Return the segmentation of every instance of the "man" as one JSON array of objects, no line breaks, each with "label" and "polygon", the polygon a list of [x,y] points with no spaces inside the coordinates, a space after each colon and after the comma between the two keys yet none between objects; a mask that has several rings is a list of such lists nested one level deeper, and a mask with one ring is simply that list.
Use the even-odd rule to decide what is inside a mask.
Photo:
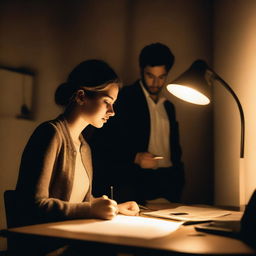
[{"label": "man", "polygon": [[109,194],[112,186],[112,194],[119,203],[128,200],[134,200],[142,204],[146,203],[146,201],[158,198],[164,198],[173,202],[179,202],[184,184],[184,175],[183,164],[181,160],[181,150],[179,142],[179,136],[178,125],[175,115],[175,109],[173,104],[165,99],[161,94],[162,89],[166,82],[168,73],[174,62],[174,57],[169,48],[161,43],[154,43],[143,48],[140,54],[139,59],[141,79],[129,86],[124,86],[121,90],[117,101],[114,107],[116,116],[106,124],[104,128],[96,131],[93,136],[91,143],[95,176],[94,179],[95,188],[93,190],[95,195]]}]

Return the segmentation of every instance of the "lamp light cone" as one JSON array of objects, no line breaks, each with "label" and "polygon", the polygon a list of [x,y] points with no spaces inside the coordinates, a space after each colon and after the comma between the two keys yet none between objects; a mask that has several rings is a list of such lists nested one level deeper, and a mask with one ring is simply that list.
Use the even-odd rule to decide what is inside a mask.
[{"label": "lamp light cone", "polygon": [[206,71],[208,67],[206,63],[202,60],[196,60],[190,67],[170,84],[167,85],[167,90],[174,95],[185,101],[196,104],[202,105],[206,105],[210,103],[210,89],[208,84],[205,78]]}]

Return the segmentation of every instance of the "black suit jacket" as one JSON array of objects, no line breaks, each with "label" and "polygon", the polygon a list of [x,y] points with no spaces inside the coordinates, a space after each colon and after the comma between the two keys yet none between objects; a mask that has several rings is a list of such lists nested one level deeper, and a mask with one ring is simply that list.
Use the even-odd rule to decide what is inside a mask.
[{"label": "black suit jacket", "polygon": [[[90,141],[92,151],[94,170],[94,183],[93,191],[95,195],[99,196],[103,194],[107,194],[110,185],[119,185],[131,183],[136,177],[140,168],[138,165],[134,164],[135,155],[139,152],[147,152],[148,148],[150,133],[150,115],[146,99],[138,80],[133,85],[126,86],[121,89],[117,100],[114,107],[115,112],[115,116],[110,119],[104,127],[95,131]],[[170,140],[171,161],[174,167],[183,170],[183,164],[181,160],[181,149],[179,141],[179,133],[178,124],[176,120],[174,105],[167,100],[164,104],[169,118],[170,126],[170,138],[165,138]]]}]

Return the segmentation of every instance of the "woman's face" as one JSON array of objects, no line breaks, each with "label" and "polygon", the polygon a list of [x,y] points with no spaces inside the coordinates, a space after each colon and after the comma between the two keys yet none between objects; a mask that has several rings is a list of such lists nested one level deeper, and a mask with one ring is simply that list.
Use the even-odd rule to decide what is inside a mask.
[{"label": "woman's face", "polygon": [[118,94],[119,88],[117,83],[111,83],[105,88],[101,91],[96,93],[96,97],[90,98],[86,97],[86,91],[85,94],[85,102],[83,110],[85,121],[94,126],[94,127],[101,128],[107,121],[110,117],[115,115],[113,107],[113,105],[117,98]]}]

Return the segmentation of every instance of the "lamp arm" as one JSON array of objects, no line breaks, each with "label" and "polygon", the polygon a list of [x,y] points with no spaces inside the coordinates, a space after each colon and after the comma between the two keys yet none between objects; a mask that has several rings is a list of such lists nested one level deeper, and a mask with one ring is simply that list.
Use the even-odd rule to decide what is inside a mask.
[{"label": "lamp arm", "polygon": [[231,87],[217,74],[212,70],[210,68],[208,71],[212,73],[213,79],[214,79],[220,82],[229,92],[232,95],[236,102],[239,110],[240,115],[241,127],[241,132],[240,149],[240,158],[244,158],[244,149],[245,131],[245,121],[243,109],[241,104],[237,96]]}]

